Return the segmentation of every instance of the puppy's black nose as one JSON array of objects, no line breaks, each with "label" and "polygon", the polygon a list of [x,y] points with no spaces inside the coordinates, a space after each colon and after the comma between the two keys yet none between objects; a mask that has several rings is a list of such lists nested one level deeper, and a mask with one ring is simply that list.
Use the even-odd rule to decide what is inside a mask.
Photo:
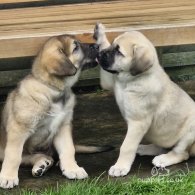
[{"label": "puppy's black nose", "polygon": [[103,51],[99,53],[101,54],[100,55],[103,60],[104,60],[108,59],[109,55],[109,53],[105,51],[106,52]]},{"label": "puppy's black nose", "polygon": [[103,51],[102,51],[98,53],[97,57],[98,61],[103,61],[107,59],[108,55]]},{"label": "puppy's black nose", "polygon": [[109,53],[106,51],[103,51],[99,52],[99,53],[97,58],[100,65],[105,69],[109,67]]},{"label": "puppy's black nose", "polygon": [[97,50],[95,51],[99,51],[99,45],[97,44],[93,44],[92,43],[91,48]]},{"label": "puppy's black nose", "polygon": [[96,44],[95,43],[94,48],[99,51],[99,46],[100,45]]}]

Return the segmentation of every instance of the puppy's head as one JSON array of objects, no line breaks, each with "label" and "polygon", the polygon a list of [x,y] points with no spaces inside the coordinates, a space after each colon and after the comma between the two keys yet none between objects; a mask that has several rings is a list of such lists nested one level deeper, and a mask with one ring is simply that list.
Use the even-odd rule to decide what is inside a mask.
[{"label": "puppy's head", "polygon": [[87,63],[93,63],[93,62],[97,64],[97,62],[95,61],[98,54],[98,47],[94,44],[85,44],[78,41],[74,36],[66,35],[62,35],[60,36],[52,37],[47,41],[38,55],[37,59],[35,61],[35,65],[37,60],[40,67],[36,67],[36,68],[44,70],[44,72],[47,72],[49,76],[50,75],[58,77],[63,77],[72,76],[76,74],[77,70],[81,68]]},{"label": "puppy's head", "polygon": [[119,36],[115,39],[110,47],[100,52],[99,57],[98,55],[98,60],[103,69],[109,72],[114,73],[127,72],[134,76],[138,75],[145,72],[151,68],[157,58],[156,52],[154,47],[148,39],[142,34],[136,31],[130,31],[132,32],[127,32]]}]

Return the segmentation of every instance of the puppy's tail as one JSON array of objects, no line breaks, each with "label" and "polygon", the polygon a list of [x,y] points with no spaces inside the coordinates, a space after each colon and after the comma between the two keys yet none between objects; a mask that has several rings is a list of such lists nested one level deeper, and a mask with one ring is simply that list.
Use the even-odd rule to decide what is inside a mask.
[{"label": "puppy's tail", "polygon": [[75,145],[75,149],[77,153],[97,153],[109,151],[114,149],[114,147],[112,146],[107,145],[103,146],[93,146],[79,145]]}]

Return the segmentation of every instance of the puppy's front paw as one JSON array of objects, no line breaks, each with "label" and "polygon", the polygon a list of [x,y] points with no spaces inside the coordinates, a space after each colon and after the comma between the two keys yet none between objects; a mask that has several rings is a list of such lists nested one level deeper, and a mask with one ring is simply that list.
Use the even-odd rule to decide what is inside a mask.
[{"label": "puppy's front paw", "polygon": [[18,185],[19,184],[19,180],[18,177],[7,177],[0,174],[0,187],[5,189],[9,189],[13,188],[13,187]]},{"label": "puppy's front paw", "polygon": [[69,166],[67,166],[62,169],[61,167],[62,173],[62,174],[68,178],[69,179],[84,179],[88,177],[88,175],[84,169],[84,168],[77,166],[79,165],[76,165],[72,166],[67,167]]},{"label": "puppy's front paw", "polygon": [[109,171],[109,175],[113,177],[117,177],[124,176],[128,174],[130,170],[130,166],[126,165],[118,165],[116,164],[110,168]]},{"label": "puppy's front paw", "polygon": [[105,35],[105,28],[103,24],[101,23],[96,23],[94,30],[94,34],[93,37],[95,40],[101,39],[100,38]]}]

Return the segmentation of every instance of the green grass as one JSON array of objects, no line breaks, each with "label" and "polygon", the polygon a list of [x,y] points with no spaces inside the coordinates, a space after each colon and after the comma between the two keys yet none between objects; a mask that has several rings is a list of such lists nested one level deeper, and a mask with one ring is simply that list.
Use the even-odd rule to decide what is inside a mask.
[{"label": "green grass", "polygon": [[20,192],[20,195],[162,195],[166,194],[169,195],[195,195],[195,171],[187,174],[175,174],[171,176],[161,176],[153,177],[142,179],[134,177],[126,181],[118,179],[116,180],[107,180],[102,178],[96,178],[92,180],[90,179],[82,181],[77,181],[71,182],[65,185],[62,185],[51,188],[48,188],[44,190],[35,192],[35,191],[24,190]]}]

